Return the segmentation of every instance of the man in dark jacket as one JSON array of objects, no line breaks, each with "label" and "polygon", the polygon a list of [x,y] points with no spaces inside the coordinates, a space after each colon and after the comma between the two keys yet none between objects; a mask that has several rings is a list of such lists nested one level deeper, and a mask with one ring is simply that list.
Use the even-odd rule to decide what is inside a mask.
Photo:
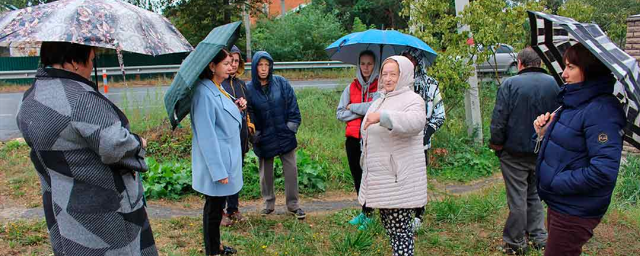
[{"label": "man in dark jacket", "polygon": [[256,131],[253,137],[254,151],[259,158],[259,165],[261,185],[261,194],[265,201],[265,208],[260,212],[264,216],[273,213],[275,206],[274,180],[273,161],[275,156],[279,156],[282,162],[285,181],[286,204],[289,211],[299,219],[305,219],[305,214],[298,204],[298,186],[297,177],[296,150],[297,145],[296,134],[301,121],[301,117],[294,90],[287,80],[281,76],[273,75],[273,58],[266,52],[260,51],[255,53],[252,62],[252,81],[246,85],[250,96],[249,105],[250,115],[255,126]]},{"label": "man in dark jacket", "polygon": [[537,158],[534,152],[535,144],[531,138],[535,133],[532,123],[535,118],[541,114],[554,111],[558,106],[556,98],[560,90],[553,77],[547,74],[545,70],[540,68],[541,60],[532,48],[526,48],[517,54],[519,72],[516,76],[506,79],[498,90],[491,123],[491,132],[490,147],[495,150],[500,159],[502,172],[506,187],[507,197],[510,212],[503,231],[503,239],[505,243],[504,252],[510,254],[524,254],[527,250],[526,233],[534,248],[538,249],[546,246],[547,234],[544,225],[544,210],[537,192],[535,171]]}]

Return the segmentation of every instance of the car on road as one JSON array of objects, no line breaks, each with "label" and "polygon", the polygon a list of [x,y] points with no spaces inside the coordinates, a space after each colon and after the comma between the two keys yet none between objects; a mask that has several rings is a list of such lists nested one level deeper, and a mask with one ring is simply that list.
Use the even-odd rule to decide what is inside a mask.
[{"label": "car on road", "polygon": [[[516,74],[518,72],[517,65],[517,54],[512,46],[505,44],[499,44],[489,48],[494,54],[490,55],[486,61],[477,65],[477,72],[482,73],[491,73],[496,71],[500,73],[512,74]],[[487,49],[483,46],[479,46],[479,51],[484,51]]]}]

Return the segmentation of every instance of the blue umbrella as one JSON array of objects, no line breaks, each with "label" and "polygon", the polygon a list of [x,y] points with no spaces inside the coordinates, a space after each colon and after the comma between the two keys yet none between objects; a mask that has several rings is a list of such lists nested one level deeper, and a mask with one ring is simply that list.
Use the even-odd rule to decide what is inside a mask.
[{"label": "blue umbrella", "polygon": [[429,64],[432,64],[437,56],[436,52],[424,42],[416,37],[393,30],[382,30],[373,29],[362,32],[351,33],[339,39],[326,48],[325,50],[332,60],[336,60],[357,65],[359,56],[362,51],[369,50],[373,51],[381,60],[393,55],[399,55],[404,51],[413,48],[418,49],[424,52]]}]

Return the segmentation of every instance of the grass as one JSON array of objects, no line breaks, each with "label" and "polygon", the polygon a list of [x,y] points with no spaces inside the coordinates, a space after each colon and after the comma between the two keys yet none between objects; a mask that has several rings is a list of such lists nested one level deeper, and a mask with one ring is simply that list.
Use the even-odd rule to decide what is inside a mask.
[{"label": "grass", "polygon": [[620,169],[619,173],[616,187],[614,192],[615,196],[614,200],[622,207],[639,204],[640,200],[640,156],[632,156],[627,157],[627,163],[623,165]]},{"label": "grass", "polygon": [[42,201],[40,193],[39,179],[34,169],[29,157],[29,148],[23,141],[13,141],[4,143],[0,142],[0,202],[4,201],[3,198],[13,202],[23,207],[31,208],[40,206]]},{"label": "grass", "polygon": [[[358,209],[346,209],[324,215],[310,214],[306,221],[296,221],[290,216],[278,215],[265,218],[255,215],[248,215],[249,220],[233,227],[222,229],[222,242],[238,249],[240,255],[389,255],[391,250],[383,228],[377,218],[368,232],[359,232],[356,227],[346,224],[347,220],[359,213]],[[429,202],[425,216],[424,228],[416,234],[416,255],[503,255],[496,248],[501,245],[502,230],[508,211],[505,202],[504,186],[498,186],[475,195],[453,197],[447,200]],[[637,227],[629,224],[633,217],[626,212],[612,208],[595,231],[595,235],[585,247],[584,255],[640,255],[640,235]],[[203,255],[201,218],[182,217],[162,220],[151,219],[157,246],[161,255]],[[45,255],[50,253],[45,223],[41,221],[21,221],[13,223],[0,224],[0,255]],[[543,255],[537,251],[533,251],[528,255]]]}]

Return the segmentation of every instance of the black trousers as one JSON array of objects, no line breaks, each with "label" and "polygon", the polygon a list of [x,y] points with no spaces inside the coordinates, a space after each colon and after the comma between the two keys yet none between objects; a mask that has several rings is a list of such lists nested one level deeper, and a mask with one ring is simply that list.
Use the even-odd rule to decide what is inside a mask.
[{"label": "black trousers", "polygon": [[[360,164],[361,151],[360,144],[360,139],[355,138],[351,137],[347,137],[345,143],[345,147],[347,155],[349,165],[350,169],[354,182],[354,186],[357,193],[359,193],[362,177],[362,170]],[[361,207],[364,214],[368,215],[373,212],[373,208],[369,208],[365,206]]]},{"label": "black trousers", "polygon": [[234,214],[232,213],[238,212],[239,198],[239,191],[238,193],[226,197],[226,213],[229,215]]},{"label": "black trousers", "polygon": [[225,202],[226,197],[222,197],[208,196],[205,195],[205,200],[206,198],[203,214],[203,230],[205,247],[206,255],[210,255],[219,254],[220,248],[220,225],[222,218],[223,210]]}]

